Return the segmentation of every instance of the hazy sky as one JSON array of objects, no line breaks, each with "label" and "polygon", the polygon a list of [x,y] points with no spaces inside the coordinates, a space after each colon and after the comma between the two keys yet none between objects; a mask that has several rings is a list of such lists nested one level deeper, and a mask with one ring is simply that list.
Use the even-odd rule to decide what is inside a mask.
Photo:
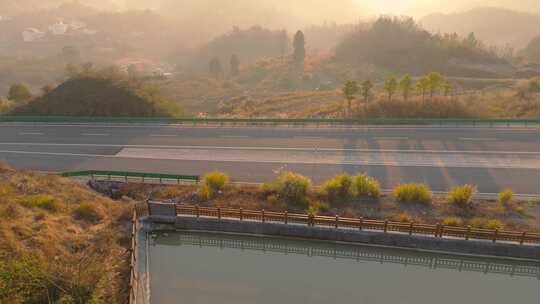
[{"label": "hazy sky", "polygon": [[435,12],[449,13],[466,10],[477,7],[483,7],[487,6],[494,7],[508,8],[522,11],[540,13],[540,0],[353,0],[358,4],[365,7],[372,14],[399,14],[411,15],[416,17],[420,17]]},{"label": "hazy sky", "polygon": [[[477,7],[499,7],[534,13],[540,13],[540,0],[76,0],[82,3],[99,5],[99,7],[132,8],[146,8],[161,9],[161,13],[183,16],[188,16],[199,13],[196,10],[203,10],[207,13],[225,11],[231,7],[241,8],[236,16],[227,16],[231,18],[240,17],[243,12],[248,15],[256,10],[261,11],[266,11],[293,16],[300,22],[310,22],[314,20],[322,20],[342,22],[350,22],[354,19],[377,16],[382,14],[407,15],[420,18],[428,14],[437,12],[444,13],[450,13],[462,11]],[[43,7],[49,5],[56,5],[63,1],[73,1],[71,0],[0,0],[0,15],[2,7],[14,9],[18,6],[27,7]]]}]

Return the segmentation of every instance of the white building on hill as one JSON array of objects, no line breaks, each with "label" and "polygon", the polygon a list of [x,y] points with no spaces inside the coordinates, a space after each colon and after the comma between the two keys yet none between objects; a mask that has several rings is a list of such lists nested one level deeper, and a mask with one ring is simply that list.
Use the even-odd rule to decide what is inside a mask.
[{"label": "white building on hill", "polygon": [[44,37],[45,35],[45,33],[35,28],[29,28],[22,32],[22,35],[23,41],[27,42],[31,42],[36,41]]},{"label": "white building on hill", "polygon": [[69,28],[69,25],[64,23],[61,21],[49,26],[49,31],[54,35],[65,35]]}]

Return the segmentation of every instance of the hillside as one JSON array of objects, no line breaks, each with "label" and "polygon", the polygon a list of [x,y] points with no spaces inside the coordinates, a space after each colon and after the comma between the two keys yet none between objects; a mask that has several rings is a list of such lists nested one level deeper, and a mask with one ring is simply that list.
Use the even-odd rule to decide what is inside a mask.
[{"label": "hillside", "polygon": [[99,195],[77,182],[54,176],[48,176],[14,171],[0,164],[0,303],[124,303],[127,293],[127,286],[129,233],[130,207],[127,203],[116,202]]},{"label": "hillside", "polygon": [[364,64],[368,63],[388,70],[393,73],[398,72],[416,74],[427,73],[435,70],[450,76],[494,78],[511,76],[513,67],[496,54],[487,49],[482,42],[473,35],[463,37],[453,34],[431,34],[420,26],[414,19],[406,17],[381,17],[368,28],[360,28],[348,35],[336,48],[335,61],[350,65]]},{"label": "hillside", "polygon": [[12,110],[9,114],[14,115],[55,115],[78,116],[96,116],[105,117],[109,116],[124,117],[149,117],[153,116],[166,117],[181,115],[181,111],[176,105],[160,96],[159,91],[152,87],[143,86],[136,88],[125,82],[90,76],[83,76],[70,79],[48,93]]},{"label": "hillside", "polygon": [[473,31],[478,38],[488,44],[503,47],[507,44],[518,50],[524,48],[536,36],[540,34],[540,15],[500,8],[483,7],[459,13],[445,14],[438,13],[429,15],[420,20],[420,23],[427,29],[434,33],[451,33],[455,32],[463,36],[467,35]]}]

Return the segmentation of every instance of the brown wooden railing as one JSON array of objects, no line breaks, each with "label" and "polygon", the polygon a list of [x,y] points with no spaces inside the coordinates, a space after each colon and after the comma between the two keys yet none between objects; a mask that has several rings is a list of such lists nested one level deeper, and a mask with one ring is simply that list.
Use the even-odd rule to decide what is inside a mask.
[{"label": "brown wooden railing", "polygon": [[211,207],[203,207],[195,205],[176,205],[176,216],[210,217],[220,219],[231,219],[243,221],[256,221],[264,223],[268,222],[288,224],[300,224],[312,227],[317,226],[328,227],[337,229],[342,228],[362,230],[370,230],[381,231],[385,233],[393,232],[400,233],[405,233],[411,235],[425,235],[432,236],[436,238],[453,237],[468,240],[472,239],[481,240],[516,242],[520,244],[540,244],[540,234],[532,232],[523,232],[493,229],[482,229],[470,227],[462,227],[416,223],[412,222],[397,222],[386,220],[378,220],[359,218],[334,217],[282,212],[273,212],[262,210],[258,211],[252,210]]},{"label": "brown wooden railing", "polygon": [[130,273],[129,284],[129,293],[127,303],[130,304],[136,304],[137,285],[138,281],[137,280],[137,272],[136,268],[137,258],[137,234],[138,216],[137,207],[135,207],[133,211],[132,222],[131,240],[130,251],[130,260],[129,269]]}]

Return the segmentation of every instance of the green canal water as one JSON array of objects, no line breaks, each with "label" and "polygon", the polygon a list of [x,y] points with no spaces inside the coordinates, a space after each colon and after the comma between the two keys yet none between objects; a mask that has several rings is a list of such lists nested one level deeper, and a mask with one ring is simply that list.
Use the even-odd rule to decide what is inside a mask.
[{"label": "green canal water", "polygon": [[540,303],[540,264],[502,260],[422,253],[409,251],[311,241],[185,232],[153,234],[148,240],[151,304],[185,303],[190,304],[233,304],[274,303],[289,304],[310,303],[333,304],[337,303],[384,304],[477,304]]}]

